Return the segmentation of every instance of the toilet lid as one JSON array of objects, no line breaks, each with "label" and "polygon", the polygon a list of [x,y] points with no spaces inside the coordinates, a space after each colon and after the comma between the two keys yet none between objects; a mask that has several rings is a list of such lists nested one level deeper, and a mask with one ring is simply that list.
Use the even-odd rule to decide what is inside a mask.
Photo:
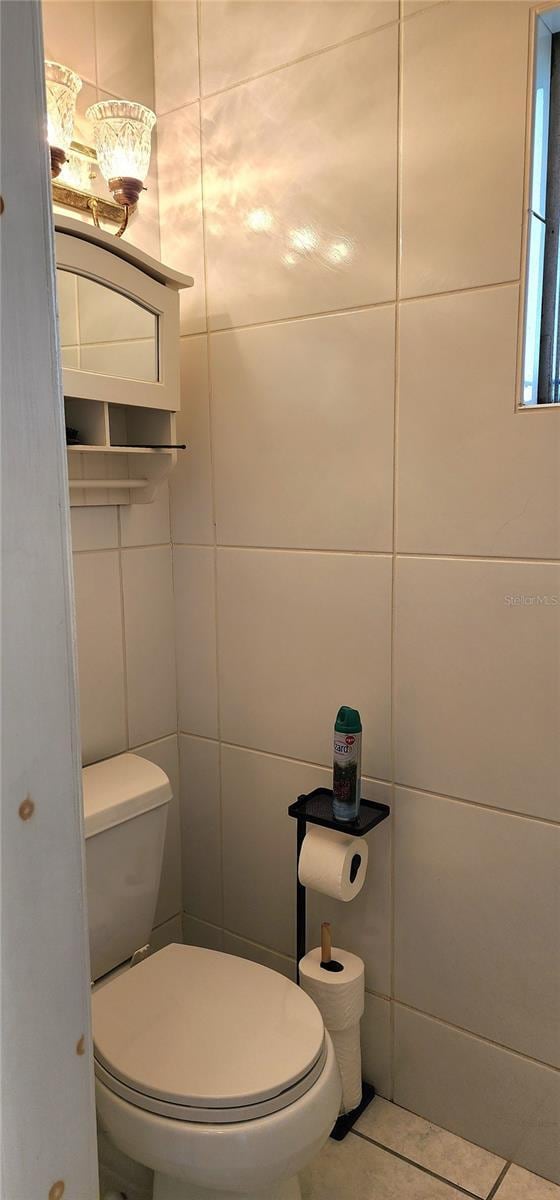
[{"label": "toilet lid", "polygon": [[96,1075],[111,1089],[138,1106],[188,1120],[238,1120],[280,1109],[308,1090],[322,1070],[325,1051],[324,1025],[317,1007],[303,991],[280,974],[244,959],[191,946],[170,945],[122,974],[94,993],[92,999]]}]

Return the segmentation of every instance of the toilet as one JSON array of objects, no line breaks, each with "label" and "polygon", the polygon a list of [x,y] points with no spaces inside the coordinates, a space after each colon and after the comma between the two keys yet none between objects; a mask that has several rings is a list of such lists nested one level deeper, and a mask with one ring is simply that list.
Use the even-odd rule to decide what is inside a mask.
[{"label": "toilet", "polygon": [[323,1146],[340,1110],[341,1087],[332,1044],[316,1005],[295,984],[268,968],[234,956],[196,947],[174,944],[152,954],[149,944],[160,877],[168,805],[172,795],[168,777],[157,765],[134,754],[125,754],[83,769],[88,909],[93,992],[92,1009],[96,1100],[99,1119],[112,1142],[131,1159],[154,1170],[154,1200],[300,1200],[299,1173]]}]

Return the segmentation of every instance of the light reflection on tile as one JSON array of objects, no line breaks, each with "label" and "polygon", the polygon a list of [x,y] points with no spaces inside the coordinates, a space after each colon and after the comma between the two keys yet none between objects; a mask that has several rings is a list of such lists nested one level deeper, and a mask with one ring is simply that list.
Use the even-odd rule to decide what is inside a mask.
[{"label": "light reflection on tile", "polygon": [[219,328],[390,300],[395,295],[396,101],[397,30],[392,27],[203,102],[204,187],[210,327]]}]

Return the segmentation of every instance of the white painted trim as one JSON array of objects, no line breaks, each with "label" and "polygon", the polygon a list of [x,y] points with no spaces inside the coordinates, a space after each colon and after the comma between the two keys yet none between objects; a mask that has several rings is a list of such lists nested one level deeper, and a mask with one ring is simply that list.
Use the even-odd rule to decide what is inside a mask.
[{"label": "white painted trim", "polygon": [[194,286],[194,278],[167,267],[130,243],[115,237],[115,235],[102,230],[98,230],[93,226],[77,219],[55,214],[55,230],[70,234],[92,244],[97,245],[107,250],[112,254],[134,265],[153,278],[178,291]]},{"label": "white painted trim", "polygon": [[66,465],[59,353],[56,331],[53,226],[45,129],[43,58],[40,5],[35,1],[0,4],[2,137],[0,148],[1,188],[6,208],[0,219],[0,251],[2,258],[2,811],[2,1018],[0,1034],[2,1094],[2,1152],[0,1194],[6,1200],[46,1200],[58,1180],[64,1185],[63,1197],[95,1200],[98,1194],[89,992],[89,960],[85,903],[80,759],[73,643],[74,635]]}]

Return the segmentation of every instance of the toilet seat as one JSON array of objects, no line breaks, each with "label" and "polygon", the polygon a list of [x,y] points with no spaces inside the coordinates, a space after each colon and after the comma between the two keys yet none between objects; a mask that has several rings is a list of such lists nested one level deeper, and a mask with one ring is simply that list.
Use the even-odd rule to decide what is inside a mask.
[{"label": "toilet seat", "polygon": [[95,1069],[96,1076],[109,1090],[140,1109],[180,1121],[225,1124],[256,1119],[287,1107],[305,1094],[322,1074],[327,1052],[323,1022],[317,1007],[301,989],[278,973],[244,959],[191,946],[170,945],[100,988],[92,997]]}]

